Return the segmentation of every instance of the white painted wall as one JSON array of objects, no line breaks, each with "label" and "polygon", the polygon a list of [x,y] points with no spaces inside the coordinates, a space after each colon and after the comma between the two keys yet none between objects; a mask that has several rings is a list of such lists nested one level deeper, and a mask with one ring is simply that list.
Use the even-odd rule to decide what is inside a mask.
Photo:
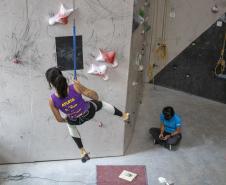
[{"label": "white painted wall", "polygon": [[[181,1],[173,0],[167,0],[167,8],[166,27],[165,31],[166,37],[166,44],[168,47],[168,57],[166,61],[158,59],[154,51],[157,47],[157,42],[161,41],[163,16],[163,9],[165,0],[151,0],[151,12],[153,21],[152,22],[152,37],[149,39],[152,40],[151,48],[150,60],[150,64],[156,64],[159,66],[154,69],[154,76],[169,62],[173,59],[179,54],[192,42],[206,30],[220,17],[226,12],[226,0],[179,0]],[[218,13],[212,13],[211,10],[215,3],[218,5],[219,11]],[[170,18],[170,12],[175,11],[175,18]]]},{"label": "white painted wall", "polygon": [[[50,0],[46,1],[42,0],[0,0],[0,26],[1,30],[0,37],[0,151],[0,163],[28,162],[33,161],[68,159],[79,158],[79,153],[75,144],[69,135],[65,124],[57,124],[48,106],[48,98],[50,93],[44,74],[49,67],[56,66],[55,37],[72,35],[72,24],[73,17],[69,17],[69,24],[63,25],[48,26],[48,16],[50,12],[57,12],[61,1]],[[127,85],[129,64],[133,1],[129,0],[75,0],[76,6],[78,10],[76,18],[77,35],[83,35],[83,48],[84,70],[78,72],[79,80],[85,85],[97,91],[102,99],[114,104],[119,108],[124,111],[126,107]],[[96,120],[88,122],[79,128],[80,132],[82,136],[84,145],[93,157],[122,155],[124,148],[124,123],[119,118],[111,116],[103,112],[99,112],[96,117]],[[98,48],[103,48],[116,50],[119,63],[119,67],[115,69],[109,69],[110,81],[104,81],[98,77],[88,75],[86,72],[90,63],[94,61],[93,55],[98,55]],[[11,61],[14,54],[19,49],[25,48],[21,56],[22,64],[15,64]],[[68,1],[64,0],[62,1],[68,8],[72,7],[73,1]],[[68,78],[72,78],[73,71],[64,73]],[[99,128],[97,121],[103,121],[104,128]]]}]

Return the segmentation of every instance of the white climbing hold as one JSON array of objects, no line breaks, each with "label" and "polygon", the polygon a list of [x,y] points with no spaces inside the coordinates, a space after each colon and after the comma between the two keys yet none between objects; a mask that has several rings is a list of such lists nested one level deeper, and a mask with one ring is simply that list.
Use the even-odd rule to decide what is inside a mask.
[{"label": "white climbing hold", "polygon": [[103,127],[103,124],[100,120],[98,124],[99,127]]},{"label": "white climbing hold", "polygon": [[166,185],[174,185],[174,182],[170,181],[169,181],[165,178],[163,177],[159,177],[158,179],[159,183],[163,184],[164,183]]},{"label": "white climbing hold", "polygon": [[107,66],[104,64],[101,65],[91,64],[89,70],[86,72],[89,74],[91,74],[102,77],[104,81],[105,80],[108,80],[109,78],[107,74],[106,75],[107,70]]},{"label": "white climbing hold", "polygon": [[49,25],[53,25],[57,23],[66,24],[68,23],[68,18],[70,14],[74,11],[72,7],[72,9],[66,9],[63,4],[61,4],[60,9],[57,14],[52,17],[49,18]]},{"label": "white climbing hold", "polygon": [[217,5],[215,4],[211,9],[211,10],[213,13],[217,13],[219,10]]}]

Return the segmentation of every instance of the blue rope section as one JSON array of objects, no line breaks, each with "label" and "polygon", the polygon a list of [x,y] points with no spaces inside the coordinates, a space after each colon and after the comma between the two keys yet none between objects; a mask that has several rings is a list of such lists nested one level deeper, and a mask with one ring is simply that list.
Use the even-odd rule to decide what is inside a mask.
[{"label": "blue rope section", "polygon": [[73,29],[73,57],[74,71],[74,79],[76,80],[77,79],[76,70],[76,29],[75,24],[74,22]]}]

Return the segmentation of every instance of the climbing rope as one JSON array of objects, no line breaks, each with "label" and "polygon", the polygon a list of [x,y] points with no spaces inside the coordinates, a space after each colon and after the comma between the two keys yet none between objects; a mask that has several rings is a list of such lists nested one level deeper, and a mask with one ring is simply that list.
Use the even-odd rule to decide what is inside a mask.
[{"label": "climbing rope", "polygon": [[166,37],[166,27],[167,11],[167,0],[164,0],[163,18],[162,21],[162,27],[161,40],[158,44],[158,46],[156,50],[156,53],[159,57],[161,59],[164,61],[166,61],[167,55]]},{"label": "climbing rope", "polygon": [[[156,48],[155,47],[156,45],[156,37],[157,39],[156,33],[158,33],[158,28],[157,30],[158,22],[158,16],[159,12],[158,11],[159,6],[159,2],[160,1],[157,0],[153,1],[153,8],[154,6],[152,19],[153,27],[154,29],[152,30],[151,37],[151,42],[149,55],[148,59],[149,57],[149,63],[147,69],[147,74],[149,82],[152,82],[153,85],[155,85],[154,82],[154,71],[153,66],[157,59],[154,57],[153,60],[151,60],[152,54],[152,50],[153,52],[152,48]],[[154,56],[157,54],[155,49],[154,54]]]},{"label": "climbing rope", "polygon": [[[147,75],[150,83],[151,80],[154,86],[154,77],[155,76],[154,71],[154,67],[156,67],[159,59],[161,59],[165,61],[167,57],[167,47],[165,43],[166,41],[166,28],[167,10],[167,0],[163,0],[164,2],[163,14],[162,23],[161,36],[161,40],[159,41],[157,41],[157,35],[154,34],[157,33],[158,33],[158,28],[159,10],[159,0],[155,0],[157,1],[153,1],[154,5],[153,16],[153,21],[152,19],[154,31],[152,29],[151,42],[150,53],[152,53],[152,47],[155,48],[153,52],[154,56],[154,57],[151,63],[151,60],[152,54],[149,55],[149,59],[150,63],[148,64]],[[156,46],[157,44],[157,48]]]},{"label": "climbing rope", "polygon": [[165,0],[164,3],[163,19],[162,23],[163,21],[162,32],[162,37],[164,43],[166,39],[166,26],[167,12],[167,0]]},{"label": "climbing rope", "polygon": [[222,48],[220,57],[215,67],[215,70],[214,71],[216,76],[220,75],[221,73],[222,75],[225,70],[225,66],[224,53],[225,48],[226,36],[226,32],[224,36],[223,46]]},{"label": "climbing rope", "polygon": [[[73,25],[73,57],[74,71],[74,80],[77,80],[76,67],[76,33],[75,18],[75,14],[74,12]],[[75,9],[75,1],[73,0],[73,12]]]}]

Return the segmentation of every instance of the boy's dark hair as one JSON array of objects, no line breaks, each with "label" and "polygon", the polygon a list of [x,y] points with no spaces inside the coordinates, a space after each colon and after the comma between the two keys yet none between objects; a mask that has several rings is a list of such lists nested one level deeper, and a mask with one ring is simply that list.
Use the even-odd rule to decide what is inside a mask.
[{"label": "boy's dark hair", "polygon": [[163,114],[165,119],[168,120],[169,120],[175,115],[175,111],[174,111],[173,107],[169,106],[167,106],[163,108],[162,113]]}]

